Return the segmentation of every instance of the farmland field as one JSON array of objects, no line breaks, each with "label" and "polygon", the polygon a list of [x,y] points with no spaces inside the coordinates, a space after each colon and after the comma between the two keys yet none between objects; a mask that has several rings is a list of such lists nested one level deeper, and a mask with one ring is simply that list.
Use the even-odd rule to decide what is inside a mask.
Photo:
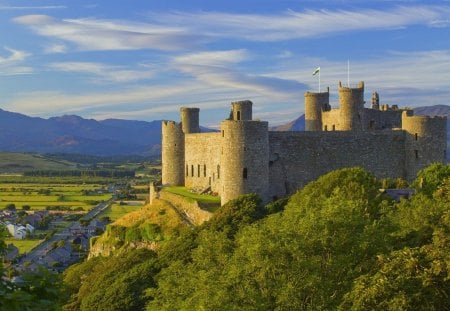
[{"label": "farmland field", "polygon": [[57,211],[59,206],[64,208],[89,210],[100,202],[111,198],[111,194],[106,192],[101,185],[92,184],[78,185],[74,184],[28,183],[0,183],[0,210],[13,203],[17,209],[21,209],[25,206],[30,206],[30,210],[56,209]]}]

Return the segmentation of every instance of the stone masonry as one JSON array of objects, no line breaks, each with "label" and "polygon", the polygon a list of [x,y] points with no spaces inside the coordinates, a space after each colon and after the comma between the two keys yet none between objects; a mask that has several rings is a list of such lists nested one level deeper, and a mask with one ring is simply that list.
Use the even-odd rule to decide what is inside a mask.
[{"label": "stone masonry", "polygon": [[305,132],[269,132],[268,122],[252,120],[252,101],[233,102],[229,118],[221,122],[220,132],[208,133],[200,133],[198,108],[181,107],[181,122],[167,121],[162,122],[162,184],[181,186],[202,190],[209,189],[220,196],[222,205],[244,193],[258,193],[265,202],[290,195],[310,181],[330,171],[345,167],[362,166],[380,178],[403,178],[411,181],[419,170],[435,162],[446,163],[446,117],[414,116],[412,110],[400,109],[396,106],[380,105],[378,92],[373,94],[371,108],[364,108],[364,82],[359,82],[356,88],[344,87],[339,83],[339,109],[331,109],[329,102],[329,90],[319,93],[305,92]]}]

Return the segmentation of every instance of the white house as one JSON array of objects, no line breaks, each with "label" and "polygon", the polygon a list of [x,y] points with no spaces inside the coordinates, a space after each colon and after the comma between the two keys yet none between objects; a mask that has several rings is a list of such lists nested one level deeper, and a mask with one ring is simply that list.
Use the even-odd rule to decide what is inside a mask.
[{"label": "white house", "polygon": [[7,226],[8,231],[15,239],[19,239],[19,240],[23,239],[28,235],[34,232],[35,228],[29,224],[26,224],[26,226],[21,225],[17,225],[9,223]]}]

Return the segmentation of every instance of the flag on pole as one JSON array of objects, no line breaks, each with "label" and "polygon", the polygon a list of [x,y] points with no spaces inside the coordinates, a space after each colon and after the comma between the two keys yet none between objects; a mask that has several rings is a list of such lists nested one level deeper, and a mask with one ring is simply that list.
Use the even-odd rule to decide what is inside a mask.
[{"label": "flag on pole", "polygon": [[312,74],[313,76],[319,73],[320,71],[320,67],[317,67],[313,72]]}]

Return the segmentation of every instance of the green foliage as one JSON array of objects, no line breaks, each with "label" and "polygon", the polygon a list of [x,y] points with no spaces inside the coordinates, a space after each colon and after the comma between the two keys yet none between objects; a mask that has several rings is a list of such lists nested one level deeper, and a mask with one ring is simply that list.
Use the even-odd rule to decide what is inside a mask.
[{"label": "green foliage", "polygon": [[64,310],[138,310],[143,309],[148,299],[145,294],[145,290],[149,287],[154,286],[153,277],[159,270],[156,259],[156,254],[150,251],[141,249],[128,252],[119,256],[112,256],[105,258],[95,258],[69,268],[64,274],[65,283],[71,296],[69,302],[64,306]]},{"label": "green foliage", "polygon": [[446,165],[441,163],[435,163],[418,172],[417,177],[413,183],[414,186],[418,191],[430,196],[438,189],[446,178],[450,178],[450,165]]},{"label": "green foliage", "polygon": [[37,272],[29,273],[25,273],[21,275],[23,281],[15,284],[10,283],[4,280],[0,283],[0,310],[16,311],[23,310],[34,310],[38,311],[43,310],[60,310],[61,306],[61,302],[65,299],[64,293],[62,290],[62,279],[60,275],[50,272],[44,268],[40,268]]},{"label": "green foliage", "polygon": [[[425,175],[437,176],[429,193],[420,193],[397,204],[379,193],[380,182],[367,172],[359,168],[337,170],[321,177],[292,196],[287,203],[283,200],[264,206],[256,195],[250,194],[231,201],[219,209],[209,221],[198,227],[181,230],[179,234],[161,245],[156,253],[144,254],[134,250],[113,257],[92,259],[65,272],[65,280],[71,294],[71,301],[65,306],[65,310],[105,310],[122,310],[141,309],[146,306],[148,310],[394,310],[449,310],[448,301],[450,293],[450,179],[431,166]],[[160,227],[147,223],[138,223],[131,227],[107,226],[107,235],[129,241],[159,239]]]}]

